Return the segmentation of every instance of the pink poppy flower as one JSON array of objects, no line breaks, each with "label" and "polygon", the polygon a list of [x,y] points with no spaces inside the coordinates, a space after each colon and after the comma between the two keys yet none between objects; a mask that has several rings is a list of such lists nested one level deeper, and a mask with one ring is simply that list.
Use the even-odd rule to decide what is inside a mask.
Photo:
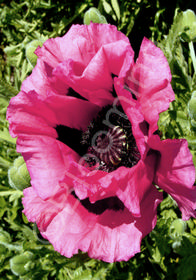
[{"label": "pink poppy flower", "polygon": [[30,173],[32,186],[25,189],[23,198],[24,212],[30,222],[36,222],[42,235],[52,243],[55,249],[68,258],[81,251],[88,252],[90,257],[109,262],[127,260],[139,252],[142,238],[152,231],[156,224],[156,209],[162,198],[162,193],[157,189],[156,185],[171,195],[177,202],[182,212],[183,219],[187,219],[191,216],[196,217],[195,209],[196,191],[194,186],[195,170],[186,140],[161,140],[157,134],[159,113],[167,109],[174,96],[170,83],[171,77],[169,66],[161,50],[145,37],[142,43],[138,59],[134,63],[134,53],[127,37],[110,24],[90,24],[89,26],[79,25],[72,26],[68,33],[61,38],[48,39],[41,48],[36,49],[37,63],[32,73],[22,84],[21,92],[11,100],[7,114],[10,125],[10,132],[13,137],[17,137],[17,151],[23,155]]}]

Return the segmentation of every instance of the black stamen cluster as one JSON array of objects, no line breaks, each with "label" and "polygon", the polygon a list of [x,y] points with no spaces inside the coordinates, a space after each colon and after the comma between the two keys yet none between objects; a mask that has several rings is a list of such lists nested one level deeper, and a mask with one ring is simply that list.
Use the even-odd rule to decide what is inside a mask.
[{"label": "black stamen cluster", "polygon": [[[124,148],[121,154],[121,160],[118,164],[114,165],[110,161],[104,162],[100,160],[100,164],[99,169],[110,172],[116,169],[120,166],[132,167],[137,164],[140,159],[140,154],[136,144],[136,142],[132,133],[132,129],[131,124],[126,115],[123,111],[122,107],[120,105],[115,107],[110,105],[108,105],[101,110],[98,114],[96,118],[91,122],[88,128],[82,135],[81,144],[87,148],[87,150],[93,153],[92,145],[94,144],[93,137],[100,131],[108,131],[117,126],[121,128],[126,136],[127,145],[125,150]],[[92,156],[91,158],[91,166],[92,164]],[[97,157],[97,154],[94,155]],[[88,158],[87,161],[88,163]]]}]

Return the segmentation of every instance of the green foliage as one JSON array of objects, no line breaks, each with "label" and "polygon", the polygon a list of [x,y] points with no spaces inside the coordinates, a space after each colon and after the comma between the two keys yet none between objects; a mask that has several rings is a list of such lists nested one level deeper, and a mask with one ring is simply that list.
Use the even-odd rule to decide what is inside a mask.
[{"label": "green foliage", "polygon": [[167,36],[159,44],[166,56],[169,63],[172,75],[172,86],[175,93],[175,101],[170,106],[169,110],[160,114],[159,127],[163,138],[186,138],[189,143],[189,147],[192,153],[194,163],[196,163],[196,157],[195,153],[196,149],[196,141],[195,143],[196,136],[194,112],[194,101],[195,99],[194,94],[196,85],[195,81],[196,69],[195,67],[196,61],[193,45],[193,41],[195,40],[195,33],[196,17],[193,11],[189,10],[182,12],[177,9],[175,13],[174,21]]},{"label": "green foliage", "polygon": [[9,185],[13,188],[18,190],[22,190],[25,188],[30,186],[30,176],[26,166],[26,164],[22,156],[20,156],[14,160],[13,166],[9,168],[8,173],[8,177]]},{"label": "green foliage", "polygon": [[33,253],[27,251],[22,254],[18,255],[17,255],[10,259],[10,266],[11,270],[15,275],[22,276],[26,274],[32,269],[34,268],[34,263],[32,261],[34,256]]},{"label": "green foliage", "polygon": [[[83,17],[88,8],[96,7],[109,23],[114,24],[129,37],[134,49],[137,55],[142,38],[145,36],[157,42],[164,52],[168,60],[172,74],[172,86],[176,96],[176,100],[171,105],[168,111],[161,114],[159,124],[159,129],[162,134],[162,138],[187,138],[192,153],[194,162],[196,165],[196,132],[193,120],[195,120],[194,106],[192,107],[190,99],[196,89],[196,71],[194,53],[195,31],[195,16],[191,10],[191,5],[195,1],[181,1],[135,0],[131,1],[115,0],[56,1],[52,0],[40,0],[0,1],[0,40],[1,44],[0,53],[0,216],[1,220],[0,231],[0,279],[16,279],[27,280],[40,279],[75,280],[96,279],[133,280],[142,279],[146,280],[163,279],[191,280],[195,278],[196,272],[194,264],[196,260],[196,223],[194,219],[184,222],[180,219],[179,210],[171,197],[164,194],[165,198],[158,208],[158,218],[156,227],[141,243],[141,252],[127,262],[123,262],[111,264],[89,258],[87,254],[81,252],[70,259],[66,258],[55,252],[51,244],[41,237],[36,225],[28,222],[22,211],[21,199],[23,194],[21,190],[30,182],[27,171],[23,165],[22,169],[18,168],[21,158],[16,152],[15,140],[9,135],[6,117],[6,111],[10,98],[18,93],[22,82],[32,71],[32,64],[35,65],[35,57],[29,62],[29,51],[31,56],[37,43],[28,51],[31,42],[43,42],[47,39],[65,34],[72,24],[83,23]],[[8,170],[15,170],[9,172],[9,177],[13,171],[13,179],[8,180]],[[13,181],[17,188],[11,187]],[[19,185],[15,183],[15,179],[19,180]],[[175,16],[173,24],[172,23],[175,11]],[[15,177],[15,172],[20,175]]]},{"label": "green foliage", "polygon": [[90,8],[90,9],[85,12],[84,17],[84,24],[90,25],[89,24],[91,23],[89,22],[98,23],[107,23],[107,21],[105,17],[101,15],[101,14],[98,9],[97,9],[93,7]]},{"label": "green foliage", "polygon": [[44,41],[34,40],[30,42],[26,45],[26,52],[25,52],[27,60],[29,61],[33,68],[36,65],[37,61],[37,57],[35,53],[34,53],[38,46],[42,47],[41,46],[43,45]]},{"label": "green foliage", "polygon": [[182,35],[181,35],[183,40],[187,42],[192,41],[196,42],[196,17],[195,13],[192,10],[188,9],[183,13],[182,24],[181,22],[183,30]]}]

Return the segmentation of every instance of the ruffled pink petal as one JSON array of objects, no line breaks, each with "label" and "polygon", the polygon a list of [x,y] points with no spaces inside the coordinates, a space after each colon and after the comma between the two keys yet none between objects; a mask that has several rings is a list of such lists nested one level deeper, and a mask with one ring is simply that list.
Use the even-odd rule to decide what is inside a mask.
[{"label": "ruffled pink petal", "polygon": [[67,202],[67,197],[69,194],[69,190],[64,189],[58,193],[53,197],[51,197],[45,200],[45,201],[40,198],[35,191],[33,187],[30,187],[23,190],[24,198],[23,196],[22,201],[24,208],[23,212],[28,218],[29,222],[33,222],[39,224],[40,231],[45,231],[49,224],[50,224],[52,220],[59,212],[63,210]]},{"label": "ruffled pink petal", "polygon": [[27,92],[31,91],[35,91],[39,93],[39,95],[43,96],[47,96],[48,91],[51,91],[51,85],[50,81],[52,69],[49,65],[41,60],[38,59],[36,65],[32,71],[31,75],[26,78],[23,82],[21,87],[21,91]]},{"label": "ruffled pink petal", "polygon": [[157,88],[156,87],[155,92],[151,91],[151,97],[150,97],[146,95],[143,99],[143,96],[140,101],[143,113],[144,113],[145,120],[150,124],[149,131],[149,135],[154,132],[158,129],[158,125],[157,125],[159,118],[159,114],[162,112],[166,111],[169,107],[170,102],[172,102],[175,98],[172,88],[170,83],[166,82],[164,84],[159,87],[161,88]]},{"label": "ruffled pink petal", "polygon": [[[98,170],[91,171],[83,166],[81,164],[81,159],[77,162],[72,162],[69,167],[65,172],[65,176],[62,183],[73,186],[75,192],[79,199],[84,199],[88,197],[91,202],[93,203],[101,199],[116,195],[116,191],[118,187],[118,183],[112,172],[108,173],[104,171]],[[121,174],[122,178],[126,176],[127,172],[125,169]]]},{"label": "ruffled pink petal", "polygon": [[113,110],[114,112],[118,112],[116,106],[119,101],[122,106],[124,111],[130,122],[132,126],[132,132],[136,141],[137,146],[140,152],[142,158],[145,156],[148,131],[147,126],[144,120],[144,117],[141,111],[141,107],[140,103],[133,99],[131,92],[124,86],[124,79],[120,78],[116,78],[115,81],[115,87],[117,95],[118,96],[113,104]]},{"label": "ruffled pink petal", "polygon": [[39,58],[48,63],[54,68],[58,63],[63,61],[69,59],[76,61],[82,65],[86,67],[92,58],[103,45],[105,45],[122,40],[129,43],[128,38],[121,32],[119,32],[115,26],[108,24],[100,24],[92,23],[89,25],[73,25],[70,29],[64,36],[60,38],[50,39],[45,42],[42,47],[37,49],[36,53]]},{"label": "ruffled pink petal", "polygon": [[151,232],[154,228],[156,224],[157,220],[157,213],[156,211],[158,206],[161,202],[163,200],[163,196],[161,192],[160,192],[152,185],[144,197],[141,204],[141,217],[140,217],[137,219],[136,220],[135,226],[142,232],[142,238],[144,237]]},{"label": "ruffled pink petal", "polygon": [[149,133],[151,134],[158,129],[157,123],[159,118],[159,114],[169,108],[169,103],[175,99],[174,93],[170,84],[171,80],[171,74],[169,66],[167,60],[162,51],[158,48],[148,39],[144,38],[140,49],[139,56],[135,64],[131,70],[127,78],[127,83],[130,89],[135,95],[140,103],[145,120],[150,124]]},{"label": "ruffled pink petal", "polygon": [[161,199],[161,194],[155,188],[150,190],[147,197],[143,200],[142,217],[137,219],[133,218],[127,209],[119,211],[106,210],[103,214],[97,215],[90,213],[71,195],[63,194],[62,192],[47,200],[41,200],[36,194],[32,188],[29,188],[24,191],[23,205],[24,203],[24,212],[29,220],[37,223],[42,235],[50,241],[56,250],[67,257],[69,257],[81,250],[88,253],[90,257],[100,259],[107,262],[127,260],[140,251],[141,239],[153,229],[156,223],[156,208]]},{"label": "ruffled pink petal", "polygon": [[155,165],[156,155],[151,154],[144,161],[140,160],[137,165],[133,166],[132,168],[120,167],[114,171],[109,173],[102,171],[98,170],[90,171],[76,162],[72,162],[69,167],[69,169],[65,171],[65,177],[63,181],[68,185],[72,185],[77,196],[82,200],[88,197],[93,204],[98,200],[109,197],[117,195],[119,199],[123,202],[127,209],[135,216],[139,217],[141,214],[141,202],[146,193],[151,187],[154,176]]},{"label": "ruffled pink petal", "polygon": [[[34,90],[40,94],[46,96],[48,90],[61,94],[67,94],[67,86],[65,82],[60,84],[53,75],[53,70],[60,64],[66,61],[73,61],[74,69],[74,74],[81,75],[91,61],[96,55],[103,46],[111,45],[107,49],[108,55],[108,59],[111,60],[111,55],[110,55],[113,45],[118,49],[114,56],[112,54],[112,61],[109,61],[110,67],[114,74],[118,74],[123,61],[122,53],[126,53],[126,47],[133,53],[127,37],[122,33],[118,31],[116,27],[108,24],[95,24],[91,23],[90,25],[73,25],[67,33],[62,38],[48,39],[43,45],[41,49],[39,46],[35,52],[38,57],[37,64],[32,73],[22,84],[22,90],[27,92],[31,90]],[[99,82],[103,80],[108,84],[106,75],[108,70],[107,70],[100,80],[99,68],[98,71],[94,68],[95,60],[92,68],[90,65],[87,76],[91,74],[91,78],[95,81]],[[105,94],[105,97],[110,94],[106,91],[107,86],[102,87],[95,90],[94,98],[100,94]],[[97,57],[98,67],[100,64],[99,57]],[[97,100],[96,104],[100,104]],[[110,82],[110,89],[112,86]],[[90,85],[93,85],[92,81]],[[103,59],[102,55],[101,59]],[[104,60],[106,62],[105,57]],[[110,76],[109,80],[111,80]]]},{"label": "ruffled pink petal", "polygon": [[[101,47],[91,60],[88,65],[84,69],[78,61],[71,60],[70,58],[61,63],[54,69],[53,74],[61,83],[65,83],[91,102],[100,106],[105,106],[112,103],[114,99],[112,95],[113,87],[113,83],[112,74],[118,75],[123,67],[125,74],[130,68],[130,66],[133,62],[133,58],[134,54],[130,44],[122,40],[117,42],[116,42],[105,45]],[[130,59],[128,64],[128,59],[126,59],[126,64],[125,61],[126,56]]]},{"label": "ruffled pink petal", "polygon": [[75,61],[68,60],[58,65],[58,67],[54,69],[53,74],[57,81],[63,84],[63,82],[66,84],[92,103],[93,103],[101,107],[112,103],[114,98],[111,93],[112,89],[113,81],[111,75],[107,70],[107,68],[104,69],[104,75],[101,79],[98,74],[101,69],[93,69],[96,71],[91,72],[90,75],[83,73],[79,77],[78,73],[74,73],[74,70],[77,71],[75,64],[77,64]]},{"label": "ruffled pink petal", "polygon": [[7,114],[7,118],[10,124],[10,132],[13,137],[19,136],[21,134],[41,135],[45,135],[57,138],[57,134],[54,128],[58,124],[64,125],[73,128],[77,129],[82,130],[86,129],[93,117],[95,117],[100,109],[101,108],[89,102],[78,99],[73,97],[57,95],[48,95],[46,98],[39,96],[36,92],[32,91],[28,93],[21,92],[15,97],[12,98],[8,107]]},{"label": "ruffled pink petal", "polygon": [[77,98],[66,96],[59,96],[55,95],[55,96],[51,94],[47,99],[45,102],[52,111],[55,112],[56,120],[56,124],[67,126],[71,128],[74,128],[80,130],[85,130],[92,120],[97,114],[100,110],[100,107],[90,102],[82,100]]},{"label": "ruffled pink petal", "polygon": [[121,181],[119,181],[119,187],[116,193],[116,194],[119,198],[133,215],[139,217],[141,216],[142,199],[144,198],[146,194],[149,190],[151,188],[154,175],[155,165],[155,155],[152,154],[145,159],[145,161],[140,160],[137,165],[129,169],[128,175],[126,179],[126,184],[122,185],[121,186]]},{"label": "ruffled pink petal", "polygon": [[54,128],[56,122],[56,118],[54,113],[41,99],[36,93],[32,91],[27,94],[27,93],[21,91],[18,95],[12,98],[8,107],[7,112],[7,119],[10,125],[9,127],[10,133],[12,137],[16,137],[20,135],[20,134],[45,135],[55,138],[58,136]]},{"label": "ruffled pink petal", "polygon": [[90,257],[102,260],[106,262],[126,261],[140,251],[140,247],[142,236],[142,232],[136,228],[134,224],[135,222],[130,214],[127,210],[116,212],[107,210],[100,216],[90,215],[86,210],[79,206],[74,214],[70,217],[67,213],[66,209],[57,216],[49,226],[46,232],[44,232],[44,236],[51,242],[56,250],[67,257],[70,257],[77,253],[79,249],[88,253]]},{"label": "ruffled pink petal", "polygon": [[134,52],[129,42],[130,41],[125,41],[124,39],[122,40],[117,41],[119,42],[114,42],[103,46],[100,50],[96,55],[97,59],[103,55],[104,55],[108,65],[109,71],[109,72],[114,74],[114,75],[122,77],[126,77],[127,70],[128,71],[129,71],[134,62]]},{"label": "ruffled pink petal", "polygon": [[192,160],[192,156],[188,148],[188,142],[184,139],[177,140],[177,139],[172,140],[168,139],[163,141],[156,135],[149,140],[149,145],[154,149],[160,152],[160,157],[157,166],[156,177],[154,182],[169,194],[175,199],[182,213],[182,217],[185,221],[191,217],[196,217],[196,186],[193,185],[195,181],[195,168]]},{"label": "ruffled pink petal", "polygon": [[17,139],[17,152],[22,154],[27,165],[28,170],[30,174],[31,179],[31,183],[33,187],[41,198],[44,199],[48,198],[56,193],[62,187],[58,182],[64,178],[65,169],[69,168],[69,164],[73,161],[78,159],[79,156],[72,150],[68,147],[59,141],[53,138],[47,136],[33,135],[29,135],[27,134],[22,136]]}]

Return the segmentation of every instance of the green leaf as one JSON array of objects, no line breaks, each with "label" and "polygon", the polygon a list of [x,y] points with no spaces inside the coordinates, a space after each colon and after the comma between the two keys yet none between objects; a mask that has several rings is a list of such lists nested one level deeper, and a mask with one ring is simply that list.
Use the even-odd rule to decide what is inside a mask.
[{"label": "green leaf", "polygon": [[26,164],[22,156],[20,156],[16,159],[15,160],[13,165],[8,171],[8,177],[10,186],[18,190],[22,190],[27,187],[30,186],[30,176],[26,166]]},{"label": "green leaf", "polygon": [[42,47],[40,46],[42,46],[44,42],[39,40],[33,40],[27,44],[26,47],[26,57],[27,59],[33,67],[36,65],[37,59],[37,55],[34,53],[38,46]]},{"label": "green leaf", "polygon": [[183,12],[182,21],[181,25],[182,31],[181,37],[182,37],[184,41],[190,42],[191,41],[195,41],[196,43],[196,16],[194,12],[191,10],[189,9]]},{"label": "green leaf", "polygon": [[6,169],[8,169],[11,165],[12,163],[0,156],[0,167],[2,167]]},{"label": "green leaf", "polygon": [[[4,98],[6,97],[10,97],[15,96],[18,92],[16,88],[12,86],[8,83],[2,79],[0,79],[0,93]],[[2,100],[1,102],[3,102]]]},{"label": "green leaf", "polygon": [[114,10],[118,20],[120,20],[120,8],[117,0],[111,0],[111,4],[113,9]]},{"label": "green leaf", "polygon": [[0,229],[0,244],[4,244],[2,245],[7,244],[9,244],[11,242],[11,238],[10,234],[2,229]]},{"label": "green leaf", "polygon": [[0,130],[0,140],[2,141],[6,141],[13,144],[16,144],[16,139],[11,137],[9,133],[9,132],[8,128],[4,127],[3,130]]},{"label": "green leaf", "polygon": [[106,13],[109,14],[112,12],[112,8],[110,4],[105,0],[102,0],[102,4]]},{"label": "green leaf", "polygon": [[18,255],[17,255],[10,259],[10,267],[12,272],[16,275],[21,276],[27,274],[28,272],[28,271],[33,267],[29,265],[33,262],[30,261],[33,260],[34,256],[33,253],[29,252],[25,252],[25,253]]},{"label": "green leaf", "polygon": [[196,274],[196,266],[192,264],[196,263],[196,248],[195,246],[196,242],[192,243],[187,237],[183,237],[182,244],[182,245],[178,250],[178,254],[180,254],[182,258],[178,266],[177,271],[177,279],[180,280],[191,280],[195,278]]},{"label": "green leaf", "polygon": [[85,12],[84,17],[84,24],[88,25],[91,23],[89,22],[98,23],[107,23],[107,22],[106,18],[102,15],[101,14],[99,10],[93,7],[91,8]]},{"label": "green leaf", "polygon": [[176,219],[171,223],[170,227],[169,232],[170,239],[171,238],[175,240],[181,240],[181,236],[184,234],[187,227],[187,226],[186,222],[181,219]]}]

